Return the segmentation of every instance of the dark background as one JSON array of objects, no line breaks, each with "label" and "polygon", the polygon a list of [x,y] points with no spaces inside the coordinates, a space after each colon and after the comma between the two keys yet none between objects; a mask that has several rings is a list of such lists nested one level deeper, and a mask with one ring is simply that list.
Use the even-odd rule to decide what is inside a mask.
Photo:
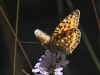
[{"label": "dark background", "polygon": [[[57,0],[20,0],[18,25],[18,39],[21,41],[35,42],[39,42],[37,38],[35,37],[34,32],[35,29],[39,29],[43,31],[46,29],[48,34],[51,35],[56,26],[58,25],[60,21],[74,10],[70,10],[70,8],[67,2],[65,2],[69,0],[61,0],[63,1]],[[88,39],[89,43],[90,43],[97,58],[100,61],[99,39],[99,29],[95,15],[92,3],[92,0],[71,0],[71,1],[73,5],[74,9],[79,9],[80,11],[80,22],[79,29],[83,28],[84,31]],[[67,67],[67,74],[65,75],[99,75],[100,71],[96,66],[87,46],[83,37],[84,36],[83,31],[80,32],[82,32],[81,36],[82,35],[80,42],[80,43],[73,53],[71,55],[67,55],[67,58],[70,62]],[[0,51],[1,61],[0,65],[1,71],[1,75],[13,75],[13,71],[14,49],[14,36],[11,31],[3,15],[0,10],[0,37],[1,41],[0,45],[1,47]],[[17,4],[17,0],[0,0],[0,5],[5,13],[11,24],[14,30],[15,30],[16,26],[16,14]],[[33,67],[36,64],[37,60],[40,55],[41,50],[44,50],[41,45],[33,44],[23,44],[22,42],[22,45]],[[26,75],[20,70],[23,69],[30,74],[33,75],[33,74],[29,65],[21,49],[18,44],[17,52],[16,67],[16,75]],[[100,10],[100,2],[99,0],[95,0],[95,2],[98,14],[99,16]]]}]

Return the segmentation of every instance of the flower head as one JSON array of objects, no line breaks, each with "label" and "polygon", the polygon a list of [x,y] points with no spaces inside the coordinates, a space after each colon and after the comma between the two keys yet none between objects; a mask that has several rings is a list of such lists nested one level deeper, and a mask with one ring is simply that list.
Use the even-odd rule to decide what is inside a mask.
[{"label": "flower head", "polygon": [[[55,75],[62,75],[63,73],[61,72],[63,70],[62,66],[66,66],[70,62],[67,60],[66,62],[63,58],[60,62],[59,57],[60,57],[60,53],[57,54],[56,53],[53,53],[48,50],[45,51],[45,55],[42,55],[41,58],[39,59],[39,62],[34,66],[35,69],[32,69],[32,72],[37,73],[37,72],[40,72],[41,73],[41,75],[48,75],[54,73]],[[40,74],[39,75],[40,75]]]}]

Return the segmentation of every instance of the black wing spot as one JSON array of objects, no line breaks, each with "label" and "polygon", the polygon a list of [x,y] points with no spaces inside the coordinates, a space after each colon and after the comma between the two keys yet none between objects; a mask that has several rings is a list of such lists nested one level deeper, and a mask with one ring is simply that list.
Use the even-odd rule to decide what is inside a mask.
[{"label": "black wing spot", "polygon": [[64,35],[68,34],[67,33],[67,31],[64,31]]},{"label": "black wing spot", "polygon": [[80,43],[80,41],[77,41],[77,43]]},{"label": "black wing spot", "polygon": [[75,36],[78,37],[78,35]]},{"label": "black wing spot", "polygon": [[67,27],[70,28],[70,26]]},{"label": "black wing spot", "polygon": [[59,25],[58,28],[62,29],[61,28],[63,27]]},{"label": "black wing spot", "polygon": [[56,34],[58,34],[58,32],[53,32]]},{"label": "black wing spot", "polygon": [[55,31],[60,31],[56,29]]},{"label": "black wing spot", "polygon": [[64,30],[62,30],[62,33],[64,33]]},{"label": "black wing spot", "polygon": [[68,23],[68,21],[65,22]]},{"label": "black wing spot", "polygon": [[66,28],[66,25],[64,25],[64,28]]},{"label": "black wing spot", "polygon": [[72,43],[72,41],[69,42]]},{"label": "black wing spot", "polygon": [[74,16],[69,17],[72,18]]},{"label": "black wing spot", "polygon": [[65,23],[63,20],[62,23]]},{"label": "black wing spot", "polygon": [[65,18],[68,19],[68,17]]},{"label": "black wing spot", "polygon": [[77,41],[77,39],[74,40]]},{"label": "black wing spot", "polygon": [[80,37],[76,37],[79,39],[80,39]]},{"label": "black wing spot", "polygon": [[73,35],[71,35],[71,38],[73,38]]}]

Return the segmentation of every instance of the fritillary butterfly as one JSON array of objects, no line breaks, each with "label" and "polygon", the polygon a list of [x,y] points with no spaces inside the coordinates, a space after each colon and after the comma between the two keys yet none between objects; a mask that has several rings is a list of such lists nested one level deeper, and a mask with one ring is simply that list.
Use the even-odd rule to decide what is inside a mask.
[{"label": "fritillary butterfly", "polygon": [[59,51],[67,54],[71,54],[74,49],[76,48],[80,41],[81,35],[81,33],[79,29],[78,28],[79,21],[80,15],[80,11],[78,10],[76,10],[74,11],[70,14],[62,21],[60,23],[55,29],[51,37],[50,35],[49,35],[42,31],[38,29],[36,29],[34,33],[35,33],[36,37],[42,42],[42,46],[46,49],[48,49],[52,51]]}]

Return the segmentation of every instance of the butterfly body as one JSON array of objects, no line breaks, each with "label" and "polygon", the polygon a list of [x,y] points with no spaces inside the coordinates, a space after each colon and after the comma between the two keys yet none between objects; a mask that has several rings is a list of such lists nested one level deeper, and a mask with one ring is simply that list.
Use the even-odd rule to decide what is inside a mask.
[{"label": "butterfly body", "polygon": [[60,23],[55,29],[52,35],[53,36],[50,36],[44,32],[43,32],[40,30],[39,29],[35,30],[35,34],[40,41],[42,42],[42,46],[46,49],[53,51],[59,51],[67,54],[71,54],[74,49],[76,48],[80,41],[81,35],[81,33],[79,29],[78,28],[79,19],[80,15],[80,11],[78,10],[76,10],[70,14],[61,22]]}]

